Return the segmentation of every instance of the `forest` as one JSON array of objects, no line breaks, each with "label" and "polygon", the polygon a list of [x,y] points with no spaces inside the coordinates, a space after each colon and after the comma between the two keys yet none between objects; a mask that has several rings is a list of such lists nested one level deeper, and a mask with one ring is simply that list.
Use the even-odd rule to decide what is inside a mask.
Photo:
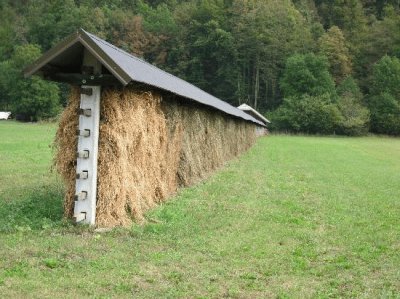
[{"label": "forest", "polygon": [[56,118],[66,104],[69,86],[45,81],[38,77],[23,79],[22,69],[68,35],[82,28],[236,106],[246,102],[271,120],[271,130],[298,133],[321,134],[363,135],[370,132],[378,134],[400,135],[400,0],[153,0],[0,0],[0,111],[11,111],[22,119],[33,121]]}]

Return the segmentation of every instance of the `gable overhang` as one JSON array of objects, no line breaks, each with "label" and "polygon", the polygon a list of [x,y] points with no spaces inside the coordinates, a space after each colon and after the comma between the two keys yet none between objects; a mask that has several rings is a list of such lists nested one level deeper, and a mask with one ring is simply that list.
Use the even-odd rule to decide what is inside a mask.
[{"label": "gable overhang", "polygon": [[103,51],[90,37],[83,29],[79,29],[78,31],[72,34],[45,53],[36,61],[24,70],[24,76],[29,77],[33,75],[38,75],[44,77],[50,76],[55,73],[81,73],[81,69],[84,49],[87,49],[102,65],[107,71],[111,74],[124,86],[128,85],[131,80],[130,76]]}]

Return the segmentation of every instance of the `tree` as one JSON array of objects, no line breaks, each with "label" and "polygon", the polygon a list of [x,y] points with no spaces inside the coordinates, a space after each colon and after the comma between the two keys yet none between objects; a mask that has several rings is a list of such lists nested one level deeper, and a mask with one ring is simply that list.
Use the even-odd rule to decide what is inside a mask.
[{"label": "tree", "polygon": [[288,58],[284,72],[281,81],[281,87],[285,97],[282,105],[273,113],[272,121],[279,129],[297,132],[331,134],[335,132],[342,116],[336,104],[337,98],[334,82],[328,70],[329,66],[326,57],[312,54],[306,54],[304,55],[296,54]]},{"label": "tree", "polygon": [[396,57],[391,57],[386,55],[380,59],[378,63],[375,64],[373,68],[372,81],[370,92],[373,95],[378,95],[386,92],[387,93],[393,95],[396,99],[400,100],[400,59]]},{"label": "tree", "polygon": [[5,5],[3,8],[0,8],[0,61],[5,58],[9,58],[12,52],[14,44],[16,41],[16,37],[15,28],[16,26],[14,21],[18,18],[13,10],[9,7]]},{"label": "tree", "polygon": [[216,0],[203,0],[196,2],[182,3],[175,12],[176,21],[181,29],[168,56],[168,70],[212,94],[225,100],[231,103],[237,103],[235,95],[236,85],[236,80],[238,71],[237,60],[237,53],[234,42],[234,38],[231,33],[227,30],[227,20],[223,2]]},{"label": "tree", "polygon": [[329,66],[327,59],[323,56],[318,56],[311,53],[303,55],[296,54],[288,58],[284,72],[281,81],[281,87],[285,97],[301,96],[305,94],[312,96],[317,96],[325,94],[329,94],[332,98],[336,95],[334,82],[328,70]]},{"label": "tree", "polygon": [[372,15],[378,19],[382,19],[385,13],[384,14],[385,9],[389,6],[393,7],[395,10],[399,11],[400,9],[400,1],[398,0],[361,0],[361,3],[362,1],[364,7],[368,14]]},{"label": "tree", "polygon": [[53,46],[56,43],[82,26],[82,21],[83,19],[79,13],[79,9],[75,4],[73,0],[55,0],[51,1],[30,1],[27,6],[26,21],[29,29],[27,36],[29,42],[31,43],[40,45],[42,49],[47,50]]},{"label": "tree", "polygon": [[369,106],[371,113],[371,128],[374,132],[395,135],[400,135],[400,60],[395,57],[384,56],[379,62],[374,65],[373,69],[371,87],[370,91]]},{"label": "tree", "polygon": [[233,15],[233,31],[234,37],[237,42],[239,72],[237,80],[237,96],[255,107],[273,108],[280,104],[279,78],[284,68],[286,59],[294,53],[305,53],[311,51],[313,42],[309,22],[296,8],[291,1],[253,0],[235,0],[232,7]]},{"label": "tree", "polygon": [[376,63],[385,55],[400,57],[400,14],[393,9],[392,5],[385,8],[383,16],[383,20],[372,20],[368,29],[360,35],[360,45],[354,59],[354,70],[356,78],[359,79],[361,88],[366,92],[368,92],[370,86],[369,85],[371,79],[372,67]]},{"label": "tree", "polygon": [[330,65],[330,71],[337,85],[345,78],[351,74],[352,68],[350,56],[348,48],[346,45],[345,37],[339,27],[333,26],[321,37],[319,41],[320,49],[321,54],[327,57]]},{"label": "tree", "polygon": [[337,92],[338,96],[342,97],[349,96],[358,100],[359,100],[361,103],[363,99],[363,95],[361,91],[359,86],[356,81],[352,76],[347,76],[337,87]]},{"label": "tree", "polygon": [[362,3],[358,0],[316,0],[317,8],[318,6],[319,13],[322,18],[324,27],[329,28],[333,26],[337,26],[343,30],[348,38],[352,39],[356,38],[356,35],[363,31],[366,24],[366,18],[364,14]]},{"label": "tree", "polygon": [[354,136],[358,136],[365,135],[368,131],[369,128],[370,114],[369,110],[361,104],[360,100],[354,97],[349,94],[344,94],[338,99],[337,106],[340,113],[340,117],[337,124],[338,128],[337,133],[347,135]]},{"label": "tree", "polygon": [[340,28],[348,42],[347,46],[348,46],[351,57],[357,56],[364,47],[362,37],[367,31],[368,21],[366,17],[360,0],[316,0],[319,13],[321,17],[325,29],[331,28],[332,26],[336,26]]},{"label": "tree", "polygon": [[41,53],[40,48],[36,45],[28,44],[21,46],[17,46],[9,60],[2,62],[0,67],[5,70],[0,78],[0,85],[4,91],[8,100],[7,102],[13,114],[18,114],[22,115],[24,119],[35,121],[48,118],[53,117],[60,111],[59,96],[59,88],[53,83],[47,82],[36,76],[26,79],[22,79],[22,69],[27,65],[37,59]]},{"label": "tree", "polygon": [[368,132],[369,128],[370,120],[370,112],[368,108],[364,106],[363,99],[363,95],[357,83],[353,77],[349,76],[341,82],[337,89],[337,93],[339,97],[337,104],[341,117],[338,123],[338,133],[341,134],[353,136],[359,136],[364,135]]},{"label": "tree", "polygon": [[294,96],[284,99],[283,104],[271,115],[272,124],[279,130],[295,132],[301,132],[311,134],[333,134],[341,117],[336,105],[333,103],[330,95],[326,94],[311,96],[307,94],[305,94],[298,96]]},{"label": "tree", "polygon": [[59,90],[57,85],[45,81],[36,76],[35,76],[27,80],[21,80],[16,84],[15,89],[10,93],[14,100],[12,107],[13,113],[22,115],[25,120],[36,121],[44,119],[48,119],[56,116],[60,111],[61,107],[59,103]]},{"label": "tree", "polygon": [[369,105],[371,113],[371,130],[376,133],[383,134],[396,135],[400,135],[400,105],[398,100],[392,95],[389,93],[385,92],[377,96],[371,96],[369,100]]}]

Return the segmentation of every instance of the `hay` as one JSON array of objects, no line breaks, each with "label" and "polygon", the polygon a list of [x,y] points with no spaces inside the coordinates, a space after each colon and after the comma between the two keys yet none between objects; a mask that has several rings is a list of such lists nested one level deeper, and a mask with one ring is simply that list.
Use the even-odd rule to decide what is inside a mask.
[{"label": "hay", "polygon": [[[211,172],[250,147],[255,142],[255,127],[250,123],[229,117],[219,112],[170,96],[164,96],[164,100],[159,94],[131,89],[118,90],[109,89],[102,92],[99,146],[96,224],[102,227],[131,224],[133,218],[138,221],[143,220],[143,213],[176,192],[178,187],[190,185],[204,178]],[[78,117],[75,112],[79,105],[79,93],[75,89],[71,95],[68,107],[64,111],[56,137],[57,151],[55,163],[65,182],[67,189],[64,202],[65,216],[71,217],[73,212],[75,181],[75,158],[76,144],[75,131],[78,124]]]},{"label": "hay", "polygon": [[66,191],[64,201],[64,216],[70,219],[73,215],[74,207],[75,183],[76,169],[76,155],[77,145],[76,130],[78,127],[79,118],[76,112],[80,105],[80,95],[79,88],[72,88],[67,107],[64,110],[61,116],[58,129],[56,133],[55,142],[56,154],[54,159],[54,163],[58,172],[60,173],[63,179]]},{"label": "hay", "polygon": [[170,99],[162,102],[162,106],[166,116],[168,127],[173,127],[175,122],[178,122],[184,130],[183,138],[180,148],[180,160],[177,172],[180,186],[187,186],[197,182],[205,177],[211,172],[222,165],[229,160],[248,149],[255,141],[254,125],[244,121],[228,117],[220,112],[202,107],[185,104],[178,100],[172,100]]}]

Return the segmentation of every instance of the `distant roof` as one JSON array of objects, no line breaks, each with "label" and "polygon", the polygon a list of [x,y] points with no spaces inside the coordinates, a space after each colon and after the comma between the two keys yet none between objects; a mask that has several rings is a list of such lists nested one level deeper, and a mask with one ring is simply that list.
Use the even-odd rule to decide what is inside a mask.
[{"label": "distant roof", "polygon": [[146,62],[83,30],[79,29],[77,32],[71,35],[51,49],[26,69],[24,73],[26,77],[36,74],[46,76],[46,73],[55,70],[60,70],[65,73],[80,73],[84,47],[124,86],[132,82],[139,82],[168,91],[180,96],[214,108],[228,114],[263,126],[264,124],[252,116],[209,94],[195,86]]},{"label": "distant roof", "polygon": [[264,123],[265,124],[270,123],[270,121],[253,108],[250,106],[246,104],[243,104],[238,107],[238,109],[239,109],[246,112],[252,113],[254,117],[258,119]]}]

